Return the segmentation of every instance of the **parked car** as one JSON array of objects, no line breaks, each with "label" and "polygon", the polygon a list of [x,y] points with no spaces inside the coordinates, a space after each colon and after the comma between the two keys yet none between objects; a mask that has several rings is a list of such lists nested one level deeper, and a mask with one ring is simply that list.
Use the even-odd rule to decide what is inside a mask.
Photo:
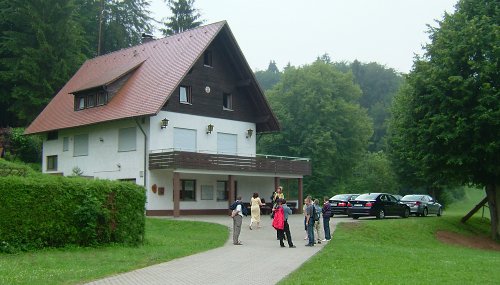
[{"label": "parked car", "polygon": [[377,219],[382,219],[387,216],[400,216],[404,218],[409,217],[410,213],[410,207],[403,203],[397,200],[393,195],[385,193],[370,193],[366,194],[362,194],[352,201],[350,203],[352,206],[348,208],[348,212],[349,212],[353,219],[357,219],[361,216],[376,216]]},{"label": "parked car", "polygon": [[332,212],[332,216],[335,214],[347,215],[348,214],[347,210],[349,201],[353,200],[361,194],[339,194],[330,198],[329,201],[331,208]]},{"label": "parked car", "polygon": [[419,216],[426,216],[429,214],[435,214],[438,216],[442,216],[442,205],[435,201],[431,196],[423,194],[413,194],[411,195],[407,195],[402,198],[401,201],[410,207],[410,213]]},{"label": "parked car", "polygon": [[404,197],[398,194],[393,194],[393,196],[398,200],[400,200]]}]

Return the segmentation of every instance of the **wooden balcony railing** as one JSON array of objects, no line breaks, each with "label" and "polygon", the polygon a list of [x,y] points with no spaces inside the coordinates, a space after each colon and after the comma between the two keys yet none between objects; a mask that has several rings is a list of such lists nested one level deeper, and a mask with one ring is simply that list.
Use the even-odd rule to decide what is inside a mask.
[{"label": "wooden balcony railing", "polygon": [[254,157],[230,155],[175,151],[164,151],[149,153],[149,169],[173,169],[177,168],[215,170],[236,171],[290,174],[307,175],[311,175],[311,164],[308,159],[298,158],[292,158],[276,156],[260,156]]}]

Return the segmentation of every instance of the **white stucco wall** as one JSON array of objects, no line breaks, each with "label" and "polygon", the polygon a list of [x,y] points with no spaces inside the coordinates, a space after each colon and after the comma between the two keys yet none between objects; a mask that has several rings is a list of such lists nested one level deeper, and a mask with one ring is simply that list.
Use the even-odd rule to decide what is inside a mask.
[{"label": "white stucco wall", "polygon": [[[173,136],[175,128],[197,129],[197,152],[210,153],[217,153],[217,132],[237,135],[237,154],[243,156],[255,156],[256,150],[256,128],[255,123],[237,121],[191,115],[164,111],[160,111],[159,114],[150,118],[151,128],[150,148],[152,151],[169,150],[173,149],[174,145],[174,141]],[[167,118],[169,121],[167,128],[163,129],[160,128],[161,120]],[[206,134],[207,126],[210,124],[214,125],[214,131],[210,134]],[[246,137],[248,128],[253,130],[253,135],[249,138]]]},{"label": "white stucco wall", "polygon": [[[79,167],[83,172],[83,176],[90,176],[98,178],[113,179],[126,179],[135,178],[137,184],[143,185],[144,155],[144,138],[143,134],[133,119],[123,120],[95,125],[69,129],[59,131],[57,140],[44,141],[43,146],[43,158],[42,165],[44,173],[61,173],[66,176],[71,175],[74,167]],[[118,138],[119,128],[136,127],[136,150],[132,151],[122,152],[118,152]],[[88,134],[88,155],[84,156],[73,156],[74,144],[74,136],[81,134]],[[47,171],[47,156],[58,155],[58,164],[57,171]],[[68,151],[63,151],[63,137],[69,137],[69,147]],[[147,118],[143,124],[139,119],[139,121],[146,134],[149,130]]]}]

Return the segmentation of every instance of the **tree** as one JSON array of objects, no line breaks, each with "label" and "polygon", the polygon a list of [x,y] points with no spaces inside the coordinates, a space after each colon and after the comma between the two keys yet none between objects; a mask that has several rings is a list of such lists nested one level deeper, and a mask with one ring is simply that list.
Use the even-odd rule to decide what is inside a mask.
[{"label": "tree", "polygon": [[59,90],[84,59],[82,51],[86,45],[81,27],[78,23],[73,0],[50,0],[46,1],[36,0],[29,1],[17,0],[0,0],[0,24],[2,28],[0,40],[0,111],[2,119],[1,125],[24,126],[30,122],[50,100],[55,93]]},{"label": "tree", "polygon": [[[143,33],[151,33],[152,29],[150,13],[148,9],[150,5],[149,1],[145,0],[124,0],[120,1],[112,0],[75,0],[77,4],[78,21],[83,26],[85,33],[85,38],[89,47],[86,51],[87,57],[91,58],[97,56],[98,46],[100,43],[100,54],[104,54],[139,44],[141,43]],[[99,29],[102,19],[101,34],[100,36]],[[100,17],[102,12],[102,18]]]},{"label": "tree", "polygon": [[274,60],[271,60],[269,64],[268,69],[265,71],[259,71],[255,72],[255,76],[260,85],[264,90],[268,90],[270,89],[276,84],[280,81],[281,74]]},{"label": "tree", "polygon": [[360,100],[361,106],[368,109],[368,113],[374,122],[374,133],[370,141],[369,151],[376,152],[385,149],[386,143],[385,139],[387,131],[387,122],[390,117],[389,111],[393,98],[403,82],[403,77],[393,69],[386,67],[374,62],[368,63],[361,63],[356,60],[350,64],[350,68],[354,76],[355,83],[359,84],[363,94]]},{"label": "tree", "polygon": [[195,0],[166,0],[169,8],[172,14],[167,20],[164,24],[165,28],[161,30],[165,36],[171,35],[177,33],[200,26],[204,21],[200,20],[201,16],[198,10],[194,8],[194,4]]},{"label": "tree", "polygon": [[438,182],[457,182],[463,184],[473,184],[485,187],[489,205],[491,220],[491,234],[494,239],[500,239],[499,207],[500,203],[500,126],[499,57],[500,28],[498,21],[500,17],[500,6],[497,1],[487,0],[460,0],[456,6],[455,14],[445,14],[443,20],[438,22],[438,27],[430,27],[430,43],[425,46],[425,55],[421,58],[416,58],[413,68],[407,79],[409,86],[406,97],[407,111],[404,117],[408,125],[398,130],[398,135],[406,145],[406,149],[409,153],[408,158],[418,170],[422,177],[429,177]]},{"label": "tree", "polygon": [[330,64],[319,61],[310,64],[299,68],[289,67],[284,70],[280,82],[266,94],[272,107],[281,123],[282,129],[280,133],[263,136],[259,142],[259,152],[270,153],[288,156],[311,157],[313,166],[313,174],[304,179],[304,186],[305,192],[321,196],[331,193],[344,177],[349,176],[353,167],[366,151],[368,140],[372,133],[372,123],[365,110],[360,107],[358,101],[362,91],[353,83],[352,75],[343,73],[337,70]]},{"label": "tree", "polygon": [[393,193],[398,193],[399,189],[399,186],[396,175],[393,170],[390,161],[384,152],[381,151],[374,153],[367,152],[355,167],[354,167],[352,175],[345,183],[345,189],[354,189],[358,193],[380,192]]}]

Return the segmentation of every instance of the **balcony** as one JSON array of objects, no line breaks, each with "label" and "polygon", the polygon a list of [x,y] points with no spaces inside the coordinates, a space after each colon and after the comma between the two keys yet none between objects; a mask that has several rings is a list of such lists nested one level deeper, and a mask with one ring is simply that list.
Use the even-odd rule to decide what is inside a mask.
[{"label": "balcony", "polygon": [[290,157],[267,155],[245,156],[193,152],[189,152],[173,150],[154,150],[149,155],[149,170],[160,169],[174,169],[178,168],[189,169],[232,171],[241,171],[259,173],[273,173],[297,175],[311,175],[311,164],[310,160],[306,158]]}]

